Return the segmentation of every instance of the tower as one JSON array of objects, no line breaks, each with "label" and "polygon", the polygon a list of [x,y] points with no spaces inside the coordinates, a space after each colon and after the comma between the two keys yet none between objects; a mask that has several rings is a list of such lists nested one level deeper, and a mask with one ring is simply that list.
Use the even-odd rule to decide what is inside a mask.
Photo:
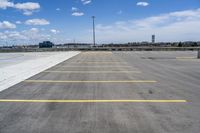
[{"label": "tower", "polygon": [[155,43],[155,35],[152,35],[152,43]]}]

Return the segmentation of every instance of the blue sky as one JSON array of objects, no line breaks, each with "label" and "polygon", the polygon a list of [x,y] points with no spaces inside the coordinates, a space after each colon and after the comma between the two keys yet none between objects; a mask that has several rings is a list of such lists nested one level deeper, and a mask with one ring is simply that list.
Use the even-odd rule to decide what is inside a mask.
[{"label": "blue sky", "polygon": [[0,0],[0,45],[24,44],[33,44],[45,40],[49,40],[56,43],[71,42],[75,40],[78,42],[92,42],[92,21],[91,16],[96,15],[96,20],[97,42],[100,43],[110,43],[114,42],[119,43],[123,42],[150,41],[151,34],[156,34],[157,41],[199,41],[200,31],[197,30],[200,29],[200,0]]}]

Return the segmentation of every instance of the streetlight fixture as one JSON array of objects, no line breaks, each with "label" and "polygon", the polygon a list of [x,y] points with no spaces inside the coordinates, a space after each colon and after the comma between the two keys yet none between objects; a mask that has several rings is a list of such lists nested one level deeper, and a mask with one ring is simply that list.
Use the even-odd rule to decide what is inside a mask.
[{"label": "streetlight fixture", "polygon": [[95,16],[92,16],[93,24],[93,42],[94,48],[96,46],[95,37]]}]

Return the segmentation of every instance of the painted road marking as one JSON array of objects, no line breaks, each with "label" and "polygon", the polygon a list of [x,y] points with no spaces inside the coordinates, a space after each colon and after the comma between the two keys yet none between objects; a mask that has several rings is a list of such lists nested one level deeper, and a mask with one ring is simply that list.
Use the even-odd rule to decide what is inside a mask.
[{"label": "painted road marking", "polygon": [[76,62],[122,62],[118,60],[102,60],[104,61],[101,60],[97,61],[99,60],[92,61],[88,60],[90,61],[82,60],[83,61],[79,60],[77,61],[73,61]]},{"label": "painted road marking", "polygon": [[54,66],[56,67],[60,67],[63,68],[61,67],[66,68],[70,67],[71,69],[71,67],[84,68],[92,67],[93,68],[135,68],[131,66]]},{"label": "painted road marking", "polygon": [[186,100],[27,100],[23,99],[25,100],[19,99],[0,99],[0,102],[7,102],[24,103],[185,103],[188,101]]},{"label": "painted road marking", "polygon": [[182,61],[200,61],[200,60],[196,58],[197,59],[177,59],[175,60]]},{"label": "painted road marking", "polygon": [[126,64],[126,62],[70,62],[68,63],[79,64]]},{"label": "painted road marking", "polygon": [[32,83],[155,83],[158,81],[152,80],[126,80],[112,81],[106,80],[108,81],[97,81],[99,80],[95,81],[75,81],[61,80],[26,80],[23,82]]},{"label": "painted road marking", "polygon": [[103,52],[85,52],[81,54],[112,54],[112,52],[105,52],[101,51]]},{"label": "painted road marking", "polygon": [[142,73],[139,71],[43,71],[46,73],[92,73],[96,74],[96,73],[100,74],[103,73],[101,74],[110,73]]},{"label": "painted road marking", "polygon": [[195,57],[176,57],[176,59],[198,59]]},{"label": "painted road marking", "polygon": [[[119,61],[76,61],[74,62],[69,62],[72,63],[122,63]],[[124,63],[124,62],[123,61],[123,63]]]}]

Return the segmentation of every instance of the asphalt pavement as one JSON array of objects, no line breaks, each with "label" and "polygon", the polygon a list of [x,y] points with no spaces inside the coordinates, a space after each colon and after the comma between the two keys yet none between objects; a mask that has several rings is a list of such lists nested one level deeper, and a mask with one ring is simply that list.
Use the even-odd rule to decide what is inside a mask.
[{"label": "asphalt pavement", "polygon": [[82,53],[53,67],[42,72],[18,84],[5,90],[0,93],[0,133],[93,133],[184,133],[199,133],[200,129],[200,59],[196,59],[197,52],[82,52]]}]

